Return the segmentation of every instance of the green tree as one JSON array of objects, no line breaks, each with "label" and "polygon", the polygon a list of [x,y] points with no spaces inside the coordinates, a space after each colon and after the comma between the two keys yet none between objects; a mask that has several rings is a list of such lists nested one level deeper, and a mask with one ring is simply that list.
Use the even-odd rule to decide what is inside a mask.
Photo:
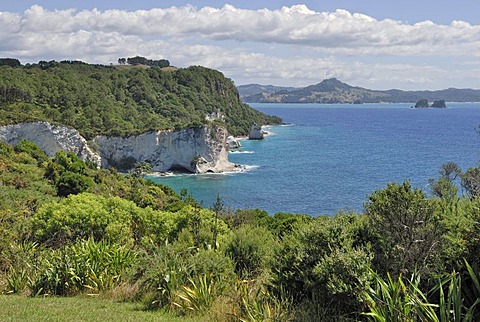
[{"label": "green tree", "polygon": [[153,168],[151,164],[151,163],[143,161],[144,162],[136,162],[134,165],[134,169],[129,172],[132,176],[137,177],[137,178],[143,176],[144,174],[148,174],[153,172]]},{"label": "green tree", "polygon": [[4,66],[17,67],[21,66],[21,64],[19,60],[18,59],[10,58],[0,58],[0,66]]},{"label": "green tree", "polygon": [[439,220],[435,213],[435,208],[433,204],[420,189],[413,189],[407,180],[402,184],[388,184],[385,189],[375,191],[369,198],[365,206],[365,212],[372,228],[377,235],[377,240],[375,244],[375,267],[384,273],[396,274],[411,272],[416,269],[420,271],[424,270],[436,254],[441,234],[439,227]]},{"label": "green tree", "polygon": [[212,229],[213,236],[212,241],[213,239],[213,244],[215,251],[217,248],[218,226],[218,224],[219,218],[223,210],[223,202],[219,194],[217,194],[216,202],[213,206],[214,218],[214,225]]},{"label": "green tree", "polygon": [[472,199],[477,198],[480,194],[480,167],[477,167],[473,168],[469,168],[466,172],[461,175],[461,184],[462,186],[465,190],[468,196]]},{"label": "green tree", "polygon": [[455,162],[449,162],[442,165],[439,171],[440,176],[437,180],[433,179],[429,179],[429,183],[433,194],[434,195],[440,198],[450,199],[456,196],[458,192],[458,189],[455,184],[455,180],[458,178],[461,173],[461,169]]}]

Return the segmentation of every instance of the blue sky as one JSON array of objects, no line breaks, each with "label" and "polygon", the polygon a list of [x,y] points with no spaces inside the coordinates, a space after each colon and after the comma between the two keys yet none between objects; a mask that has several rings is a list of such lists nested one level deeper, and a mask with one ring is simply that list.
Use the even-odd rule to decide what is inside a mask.
[{"label": "blue sky", "polygon": [[50,0],[46,1],[1,1],[0,6],[0,57],[15,57],[26,63],[46,59],[78,59],[93,63],[115,63],[118,58],[140,55],[155,59],[166,58],[175,66],[202,65],[220,70],[238,84],[254,83],[297,86],[304,86],[320,82],[323,78],[336,77],[350,84],[378,89],[438,89],[450,87],[480,88],[480,1],[476,0],[416,0],[393,1],[383,0],[262,1],[71,1]]},{"label": "blue sky", "polygon": [[29,8],[34,4],[39,4],[48,9],[60,9],[75,8],[80,10],[96,8],[100,10],[114,9],[133,10],[146,10],[158,7],[163,8],[173,6],[183,6],[189,4],[199,7],[209,6],[221,7],[228,3],[240,8],[251,9],[260,9],[264,8],[275,9],[284,6],[290,6],[301,3],[307,4],[310,9],[317,11],[334,11],[338,8],[366,14],[378,19],[391,18],[414,23],[425,20],[431,20],[438,23],[449,23],[453,20],[463,20],[480,25],[480,0],[415,0],[330,0],[308,1],[253,1],[249,0],[245,1],[197,1],[181,0],[115,1],[107,0],[99,1],[77,0],[73,1],[55,0],[43,1],[1,1],[0,6],[0,11],[13,11],[20,12]]}]

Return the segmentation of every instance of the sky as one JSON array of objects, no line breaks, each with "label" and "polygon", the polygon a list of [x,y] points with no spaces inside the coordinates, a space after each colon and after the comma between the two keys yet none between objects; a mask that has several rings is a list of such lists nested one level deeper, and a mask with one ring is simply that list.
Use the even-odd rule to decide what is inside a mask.
[{"label": "sky", "polygon": [[88,63],[115,64],[120,57],[143,56],[152,59],[167,59],[176,67],[199,65],[219,70],[239,85],[254,83],[300,87],[318,83],[324,79],[334,77],[349,84],[374,89],[434,90],[452,87],[480,89],[480,0],[354,0],[280,1],[229,1],[205,0],[199,1],[169,0],[125,1],[119,0],[87,1],[44,0],[34,1],[2,1],[0,3],[0,57],[18,58],[23,64],[47,60],[81,60]]}]

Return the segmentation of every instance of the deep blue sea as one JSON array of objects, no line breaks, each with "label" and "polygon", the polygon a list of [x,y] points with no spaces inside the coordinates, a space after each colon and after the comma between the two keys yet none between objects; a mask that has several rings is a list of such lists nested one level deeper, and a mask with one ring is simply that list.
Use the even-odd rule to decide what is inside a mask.
[{"label": "deep blue sea", "polygon": [[242,141],[243,148],[229,155],[230,161],[250,166],[250,170],[242,173],[226,174],[181,175],[153,179],[158,182],[169,185],[178,192],[184,188],[206,207],[212,206],[218,193],[222,198],[226,207],[234,209],[241,208],[261,208],[272,214],[277,212],[302,213],[313,215],[332,215],[342,209],[361,212],[368,195],[390,182],[402,182],[407,179],[416,187],[429,191],[428,178],[437,177],[439,166],[448,161],[456,162],[463,170],[476,165],[480,160],[480,137],[476,130],[480,123],[480,103],[461,104],[450,103],[446,109],[412,109],[410,104],[325,105],[321,104],[250,104],[255,108],[266,113],[280,116],[288,125],[267,127],[271,134],[262,141]]}]

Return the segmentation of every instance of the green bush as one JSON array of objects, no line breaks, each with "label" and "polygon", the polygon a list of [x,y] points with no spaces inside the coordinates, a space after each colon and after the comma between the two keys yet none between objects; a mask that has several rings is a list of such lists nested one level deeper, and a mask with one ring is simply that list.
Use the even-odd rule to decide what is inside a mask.
[{"label": "green bush", "polygon": [[14,155],[14,148],[10,145],[4,142],[0,141],[0,156],[5,157],[10,157]]},{"label": "green bush", "polygon": [[109,241],[128,245],[148,243],[159,243],[168,237],[172,228],[168,226],[168,214],[155,211],[150,208],[140,208],[130,201],[116,197],[104,197],[87,193],[76,195],[71,195],[57,203],[49,203],[42,206],[32,219],[32,228],[34,239],[47,245],[58,247],[64,244],[73,242],[80,239],[86,239],[92,237],[96,242],[104,239]]},{"label": "green bush", "polygon": [[225,250],[225,254],[231,258],[235,264],[235,272],[242,278],[255,278],[268,268],[272,257],[275,246],[274,239],[271,233],[266,228],[258,227],[254,227],[245,225],[233,232],[231,239],[226,245]]},{"label": "green bush", "polygon": [[355,312],[360,306],[359,292],[371,280],[370,268],[371,260],[373,256],[369,246],[369,235],[367,223],[365,217],[352,214],[341,214],[334,217],[319,217],[299,227],[291,234],[284,237],[275,255],[273,284],[275,288],[284,290],[296,303],[309,302],[311,306],[334,309],[340,313],[348,313]]},{"label": "green bush", "polygon": [[72,194],[78,194],[86,191],[95,184],[91,178],[81,174],[69,171],[64,171],[60,176],[56,184],[57,190],[57,195],[62,197],[66,197]]},{"label": "green bush", "polygon": [[32,142],[25,139],[21,139],[15,146],[15,148],[14,148],[16,152],[23,152],[28,154],[38,161],[40,165],[43,161],[47,161],[48,157],[45,153],[39,146]]}]

